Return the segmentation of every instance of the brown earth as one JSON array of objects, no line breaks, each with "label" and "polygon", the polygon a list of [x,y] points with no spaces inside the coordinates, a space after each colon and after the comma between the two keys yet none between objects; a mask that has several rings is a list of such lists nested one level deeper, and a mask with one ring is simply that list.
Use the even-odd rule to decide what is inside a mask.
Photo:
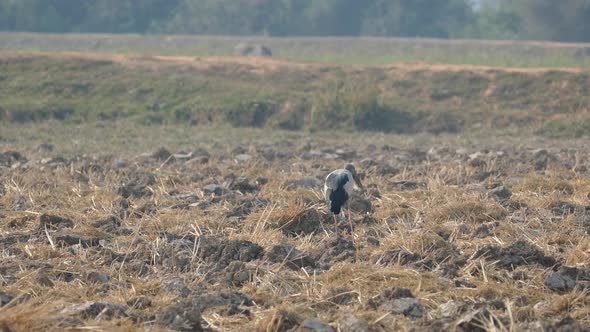
[{"label": "brown earth", "polygon": [[[0,328],[9,331],[74,329],[129,330],[311,331],[488,330],[504,331],[575,330],[589,329],[590,245],[590,179],[587,142],[540,141],[457,143],[408,137],[404,144],[394,136],[367,136],[356,142],[345,136],[333,139],[317,135],[260,142],[237,136],[186,144],[180,151],[152,148],[139,155],[126,155],[117,143],[101,153],[81,151],[63,156],[60,147],[47,144],[31,149],[0,139]],[[356,163],[366,188],[354,199],[369,202],[372,209],[353,213],[354,231],[344,219],[339,226],[341,237],[335,238],[333,222],[321,198],[321,181],[329,171],[349,161]],[[102,126],[104,136],[114,133]],[[126,144],[156,137],[137,138]]]}]

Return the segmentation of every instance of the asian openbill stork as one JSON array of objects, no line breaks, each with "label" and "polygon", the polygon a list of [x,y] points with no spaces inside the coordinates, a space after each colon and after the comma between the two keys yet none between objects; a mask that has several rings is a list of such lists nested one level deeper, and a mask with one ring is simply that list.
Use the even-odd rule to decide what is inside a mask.
[{"label": "asian openbill stork", "polygon": [[338,237],[338,228],[337,215],[339,215],[345,204],[348,208],[348,216],[351,229],[351,235],[352,237],[353,228],[350,210],[350,208],[347,203],[349,198],[353,191],[355,182],[359,188],[363,189],[363,186],[356,172],[354,165],[350,164],[346,164],[344,168],[335,170],[329,174],[326,178],[324,186],[324,196],[330,210],[333,214],[335,225],[335,232]]}]

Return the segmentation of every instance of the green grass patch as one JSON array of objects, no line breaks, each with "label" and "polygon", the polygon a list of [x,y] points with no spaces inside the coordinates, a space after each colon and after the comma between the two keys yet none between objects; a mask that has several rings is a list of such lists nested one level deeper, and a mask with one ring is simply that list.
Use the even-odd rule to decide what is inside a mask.
[{"label": "green grass patch", "polygon": [[553,120],[545,122],[540,129],[537,130],[537,134],[552,138],[575,138],[590,137],[590,116],[584,116],[571,119],[567,119]]},{"label": "green grass patch", "polygon": [[[0,58],[0,120],[12,122],[42,121],[55,119],[73,122],[130,118],[141,123],[208,125],[227,125],[235,127],[258,127],[294,130],[353,130],[398,133],[426,132],[440,134],[487,128],[495,130],[511,126],[534,129],[549,118],[564,117],[589,108],[590,98],[586,91],[590,81],[588,74],[562,71],[534,72],[519,72],[442,69],[406,71],[393,71],[380,66],[356,67],[329,65],[297,66],[272,64],[255,66],[250,63],[224,61],[216,63],[195,61],[177,63],[153,59],[149,61],[129,59],[132,63],[85,59],[65,55],[23,54]],[[559,131],[563,126],[555,126],[551,131]]]},{"label": "green grass patch", "polygon": [[564,44],[518,41],[452,40],[427,39],[423,38],[333,37],[293,37],[285,38],[252,36],[244,37],[212,36],[179,36],[119,34],[115,35],[93,34],[46,34],[1,32],[0,37],[0,45],[5,49],[28,51],[68,51],[83,52],[200,56],[227,56],[233,54],[233,49],[238,43],[246,41],[265,44],[271,47],[274,58],[297,61],[337,64],[356,64],[373,65],[404,62],[416,62],[479,65],[501,67],[574,67],[590,65],[590,57],[579,51],[589,46],[585,44]]}]

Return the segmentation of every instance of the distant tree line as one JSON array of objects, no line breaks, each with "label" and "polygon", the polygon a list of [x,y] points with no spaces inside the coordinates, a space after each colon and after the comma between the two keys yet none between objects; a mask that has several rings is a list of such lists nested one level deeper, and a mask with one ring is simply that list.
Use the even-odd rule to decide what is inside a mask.
[{"label": "distant tree line", "polygon": [[568,41],[590,41],[590,0],[352,0],[0,0],[0,30],[10,31],[63,32],[131,33],[297,36],[389,36],[455,38],[533,39]]}]

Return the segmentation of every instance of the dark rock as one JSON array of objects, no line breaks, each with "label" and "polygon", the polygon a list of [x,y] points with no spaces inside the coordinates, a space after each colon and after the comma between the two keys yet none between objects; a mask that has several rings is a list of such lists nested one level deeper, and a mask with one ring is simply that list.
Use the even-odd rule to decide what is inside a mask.
[{"label": "dark rock", "polygon": [[568,276],[563,275],[559,273],[555,272],[546,277],[544,281],[545,285],[549,287],[550,289],[558,291],[567,291],[572,290],[575,286],[575,281]]},{"label": "dark rock", "polygon": [[61,246],[67,246],[80,245],[85,248],[89,247],[98,246],[100,243],[100,239],[93,237],[89,237],[72,233],[62,232],[54,236],[54,243]]},{"label": "dark rock", "polygon": [[509,199],[512,195],[512,193],[510,189],[504,186],[498,186],[488,192],[488,197],[492,197],[499,200],[505,200]]},{"label": "dark rock", "polygon": [[477,258],[485,255],[487,261],[497,261],[497,266],[504,268],[513,268],[516,266],[527,265],[536,263],[545,267],[549,267],[555,265],[556,261],[553,257],[547,256],[539,249],[531,245],[527,242],[523,240],[519,240],[506,247],[501,247],[494,245],[487,245],[479,249],[471,258]]},{"label": "dark rock", "polygon": [[181,301],[170,305],[157,312],[155,319],[157,323],[175,331],[183,331],[202,332],[203,330],[201,323],[201,311],[198,307],[193,305],[190,301]]},{"label": "dark rock", "polygon": [[388,303],[381,305],[380,309],[385,311],[389,311],[393,313],[401,314],[415,318],[419,318],[423,316],[424,311],[421,306],[417,299],[413,298],[399,298],[401,299],[396,299]]},{"label": "dark rock", "polygon": [[231,191],[225,187],[221,185],[217,184],[210,184],[202,188],[203,193],[206,195],[212,195],[220,196],[231,193]]},{"label": "dark rock", "polygon": [[295,331],[296,332],[337,332],[334,328],[327,324],[315,318],[311,317],[305,320]]},{"label": "dark rock", "polygon": [[0,307],[2,307],[10,302],[13,298],[14,297],[10,295],[1,291],[0,292]]},{"label": "dark rock", "polygon": [[559,216],[563,216],[575,213],[579,208],[574,204],[569,202],[561,201],[551,204],[549,207],[554,215]]},{"label": "dark rock", "polygon": [[590,270],[579,269],[575,267],[570,267],[562,266],[558,271],[550,274],[545,278],[544,282],[546,286],[553,290],[558,291],[568,291],[573,290],[576,286],[579,280],[590,281]]},{"label": "dark rock", "polygon": [[291,245],[287,243],[282,243],[272,247],[265,255],[266,259],[272,262],[282,264],[292,269],[298,269],[304,267],[315,267],[316,263],[312,258]]},{"label": "dark rock", "polygon": [[423,317],[424,311],[421,305],[413,295],[409,289],[405,288],[391,288],[385,290],[379,295],[370,299],[369,300],[368,305],[372,308],[403,315],[415,318]]},{"label": "dark rock", "polygon": [[95,270],[87,273],[86,279],[88,282],[95,283],[104,284],[108,283],[109,279],[110,279],[108,275],[100,271]]},{"label": "dark rock", "polygon": [[351,313],[345,313],[338,323],[340,332],[369,332],[373,331],[367,322],[359,318]]},{"label": "dark rock", "polygon": [[43,214],[39,218],[39,229],[43,231],[46,227],[48,230],[55,229],[68,228],[72,228],[74,225],[73,221],[67,218],[62,217],[53,215]]},{"label": "dark rock", "polygon": [[560,332],[576,332],[580,331],[581,332],[583,331],[587,332],[589,328],[588,326],[583,327],[580,323],[567,314],[566,316],[557,322],[555,324],[554,329],[546,326],[543,330],[547,331],[551,331],[556,330]]},{"label": "dark rock", "polygon": [[323,186],[323,181],[320,180],[315,177],[309,176],[300,179],[287,181],[283,186],[287,188],[295,188],[299,187],[306,188],[322,188]]},{"label": "dark rock", "polygon": [[137,309],[144,309],[151,306],[152,302],[148,297],[144,296],[137,296],[139,297],[134,297],[127,301],[127,305],[132,308]]}]

